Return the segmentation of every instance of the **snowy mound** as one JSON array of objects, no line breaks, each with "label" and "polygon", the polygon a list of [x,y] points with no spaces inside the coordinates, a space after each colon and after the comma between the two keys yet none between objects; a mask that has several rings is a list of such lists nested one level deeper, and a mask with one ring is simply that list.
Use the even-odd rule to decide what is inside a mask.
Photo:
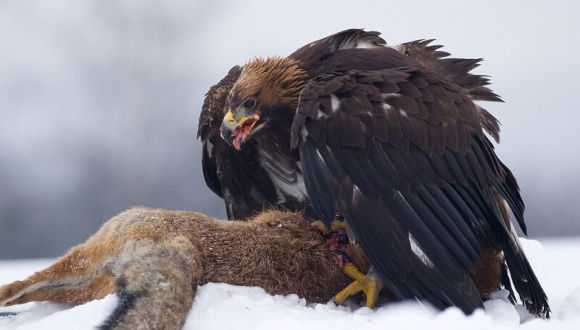
[{"label": "snowy mound", "polygon": [[[488,330],[515,329],[580,329],[580,279],[577,275],[580,268],[580,240],[556,240],[544,242],[543,246],[536,241],[522,240],[524,248],[549,297],[554,317],[549,321],[528,318],[522,306],[513,306],[505,300],[505,292],[498,292],[495,298],[485,303],[486,311],[478,311],[467,317],[454,307],[439,313],[428,306],[410,302],[393,304],[374,310],[365,308],[353,309],[332,304],[308,304],[296,295],[282,296],[273,296],[256,287],[240,287],[218,283],[210,283],[200,288],[185,325],[185,329],[295,329],[423,329],[484,329]],[[102,299],[72,308],[47,302],[25,304],[0,309],[0,329],[87,329],[99,325],[113,309],[117,299],[113,294]],[[0,284],[22,278],[53,261],[0,262]],[[19,314],[10,315],[11,311]]]}]

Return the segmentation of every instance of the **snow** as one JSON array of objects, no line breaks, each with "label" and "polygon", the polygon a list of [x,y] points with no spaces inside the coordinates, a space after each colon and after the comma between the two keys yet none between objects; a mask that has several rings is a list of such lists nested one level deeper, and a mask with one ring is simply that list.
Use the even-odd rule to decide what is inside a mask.
[{"label": "snow", "polygon": [[[387,305],[375,310],[364,308],[357,309],[331,304],[308,304],[296,295],[274,296],[257,287],[239,287],[221,283],[211,283],[200,287],[185,325],[184,329],[273,329],[384,329],[451,329],[487,330],[520,329],[524,330],[545,329],[580,329],[580,259],[578,255],[580,248],[580,239],[558,239],[539,242],[531,240],[522,240],[522,244],[550,299],[553,315],[552,320],[529,319],[522,306],[513,306],[505,301],[506,292],[498,291],[493,299],[485,303],[486,311],[476,311],[472,316],[464,316],[456,307],[439,312],[426,305],[410,302]],[[0,329],[81,329],[92,328],[100,324],[113,309],[117,299],[113,294],[103,299],[72,307],[45,302],[37,302],[2,308],[0,312],[19,312],[16,316],[0,317]],[[54,260],[0,261],[0,283],[4,284],[24,277],[50,264]]]}]

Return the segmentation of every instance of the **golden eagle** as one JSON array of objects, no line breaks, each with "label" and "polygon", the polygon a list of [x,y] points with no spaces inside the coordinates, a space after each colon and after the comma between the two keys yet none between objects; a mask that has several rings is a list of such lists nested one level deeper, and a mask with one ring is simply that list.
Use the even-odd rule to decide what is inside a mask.
[{"label": "golden eagle", "polygon": [[[476,267],[498,268],[497,281],[510,291],[510,299],[515,302],[511,281],[523,303],[532,314],[548,317],[550,310],[546,296],[520,246],[509,216],[510,210],[525,234],[524,206],[516,180],[510,171],[498,158],[485,132],[499,141],[499,126],[497,120],[473,100],[502,101],[487,86],[487,78],[469,73],[481,60],[450,58],[429,40],[419,40],[392,48],[376,33],[353,28],[311,43],[284,58],[253,58],[242,67],[233,67],[224,79],[210,89],[201,112],[198,135],[203,143],[203,171],[208,186],[225,200],[229,218],[243,218],[272,206],[305,212],[329,224],[339,217],[346,220],[350,239],[359,243],[387,289],[397,298],[426,300],[438,308],[457,306],[467,313],[482,306],[482,298],[470,276]],[[484,249],[493,251],[493,262],[481,265]]]}]

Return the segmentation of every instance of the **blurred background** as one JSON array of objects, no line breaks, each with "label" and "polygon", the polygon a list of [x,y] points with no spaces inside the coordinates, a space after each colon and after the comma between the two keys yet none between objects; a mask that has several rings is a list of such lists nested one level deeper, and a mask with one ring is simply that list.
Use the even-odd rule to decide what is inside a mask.
[{"label": "blurred background", "polygon": [[580,126],[580,41],[579,7],[575,1],[319,1],[197,1],[175,0],[144,1],[132,0],[0,0],[0,259],[57,256],[84,239],[110,217],[132,205],[194,210],[223,218],[225,214],[222,202],[205,186],[201,170],[200,145],[196,138],[197,120],[205,92],[235,64],[242,64],[252,56],[287,55],[303,44],[347,28],[363,28],[381,31],[390,45],[422,38],[434,38],[455,56],[486,58],[478,73],[492,76],[493,87],[507,103],[483,105],[502,121],[502,142],[496,150],[519,180],[527,208],[526,213],[530,237],[580,235]]}]

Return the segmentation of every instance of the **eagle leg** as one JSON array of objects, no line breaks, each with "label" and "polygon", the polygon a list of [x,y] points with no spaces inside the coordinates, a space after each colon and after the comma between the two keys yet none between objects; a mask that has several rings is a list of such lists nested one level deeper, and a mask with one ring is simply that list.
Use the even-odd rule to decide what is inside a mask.
[{"label": "eagle leg", "polygon": [[365,306],[369,308],[374,308],[377,303],[379,295],[383,285],[379,277],[375,273],[371,267],[367,275],[363,274],[352,262],[348,262],[342,267],[345,274],[355,280],[335,296],[335,301],[337,304],[341,304],[349,297],[361,291],[365,294],[366,298]]},{"label": "eagle leg", "polygon": [[363,274],[351,260],[348,254],[343,249],[345,244],[349,244],[348,236],[346,233],[347,226],[345,221],[335,220],[331,224],[330,229],[321,221],[314,221],[311,225],[322,233],[326,238],[332,255],[338,267],[342,268],[343,272],[349,277],[354,280],[334,297],[334,301],[338,304],[342,304],[345,300],[361,291],[365,294],[366,298],[365,306],[369,308],[374,308],[377,303],[379,295],[383,285],[378,275],[374,271],[372,267],[369,270],[367,275]]}]

